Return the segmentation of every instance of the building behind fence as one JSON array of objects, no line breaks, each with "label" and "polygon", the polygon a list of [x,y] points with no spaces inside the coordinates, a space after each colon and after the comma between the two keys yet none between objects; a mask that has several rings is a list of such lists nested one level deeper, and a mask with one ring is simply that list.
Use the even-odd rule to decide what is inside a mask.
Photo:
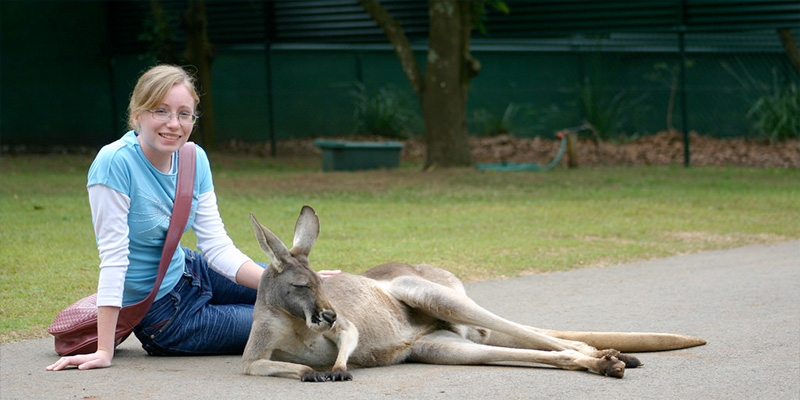
[{"label": "building behind fence", "polygon": [[[485,21],[485,33],[475,32],[472,41],[473,56],[482,63],[481,74],[472,81],[468,106],[470,133],[508,132],[521,136],[551,136],[557,130],[590,122],[602,137],[647,135],[668,129],[689,130],[719,137],[797,138],[798,131],[798,78],[777,32],[800,34],[800,1],[769,1],[676,0],[664,1],[508,1],[509,15],[490,10]],[[421,133],[418,104],[383,33],[354,1],[234,1],[206,0],[209,38],[214,45],[213,90],[218,141],[256,142],[277,139],[349,135],[359,127],[353,116],[361,100],[386,101],[405,111],[406,124],[397,129]],[[152,63],[152,38],[159,33],[152,23],[149,1],[92,1],[40,2],[0,1],[0,52],[0,140],[4,146],[53,144],[99,146],[123,134],[127,97],[139,73]],[[402,24],[423,65],[427,47],[427,1],[381,1]],[[162,0],[176,49],[183,49],[184,39],[179,22],[185,1]]]}]

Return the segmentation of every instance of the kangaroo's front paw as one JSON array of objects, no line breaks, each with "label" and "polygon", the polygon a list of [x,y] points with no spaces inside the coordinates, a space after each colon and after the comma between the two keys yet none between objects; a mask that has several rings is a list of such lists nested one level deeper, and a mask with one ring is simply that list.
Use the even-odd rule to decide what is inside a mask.
[{"label": "kangaroo's front paw", "polygon": [[351,381],[352,379],[352,375],[347,371],[331,371],[326,374],[328,379],[332,381]]},{"label": "kangaroo's front paw", "polygon": [[303,373],[301,377],[301,382],[325,382],[328,378],[328,374],[315,371],[311,370],[313,371],[308,371]]}]

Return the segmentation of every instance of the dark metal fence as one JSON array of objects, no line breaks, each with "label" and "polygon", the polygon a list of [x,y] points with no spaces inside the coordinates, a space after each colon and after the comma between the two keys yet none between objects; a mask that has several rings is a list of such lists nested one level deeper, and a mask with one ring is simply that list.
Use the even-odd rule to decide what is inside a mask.
[{"label": "dark metal fence", "polygon": [[[763,1],[689,0],[618,1],[596,0],[525,1],[507,0],[509,15],[491,11],[484,21],[485,33],[475,32],[472,41],[473,55],[482,62],[482,72],[472,83],[468,107],[470,132],[480,135],[501,128],[520,136],[550,136],[557,130],[590,121],[601,135],[612,138],[651,134],[669,129],[724,137],[743,136],[775,140],[798,135],[797,93],[800,82],[778,35],[779,29],[800,38],[800,3],[796,0]],[[218,55],[213,68],[218,140],[251,142],[279,138],[340,135],[352,131],[353,98],[347,93],[357,84],[370,94],[392,86],[414,99],[383,34],[354,0],[312,0],[240,1],[206,0],[209,38]],[[0,24],[3,54],[0,117],[3,144],[104,144],[123,128],[125,102],[138,73],[151,62],[152,39],[160,30],[152,21],[151,1],[105,1],[37,2],[36,9],[21,1],[3,1]],[[427,0],[382,0],[382,4],[401,21],[421,61],[426,56]],[[184,49],[180,18],[186,7],[185,0],[162,0],[174,49]],[[45,110],[34,120],[25,117],[27,110]],[[91,108],[93,118],[73,118]],[[42,97],[36,93],[51,93],[57,87],[59,95]]]},{"label": "dark metal fence", "polygon": [[[493,61],[503,65],[503,72],[487,71],[477,81],[471,108],[476,118],[469,123],[472,130],[479,134],[485,119],[515,118],[519,121],[500,121],[509,126],[516,125],[515,133],[526,136],[546,134],[562,126],[586,120],[596,125],[602,135],[637,135],[672,129],[694,131],[717,136],[763,136],[773,140],[797,134],[797,117],[782,122],[783,115],[768,115],[767,109],[778,107],[792,112],[792,94],[797,95],[798,75],[792,68],[777,33],[780,28],[800,34],[800,2],[793,0],[754,0],[736,1],[714,0],[662,0],[640,1],[576,0],[540,1],[506,0],[511,13],[505,14],[491,8],[483,22],[485,31],[474,36],[473,47],[477,56],[487,58],[487,68],[494,68]],[[365,52],[388,49],[384,34],[354,0],[318,1],[281,0],[268,2],[207,0],[210,39],[222,48],[277,46],[283,50],[341,50]],[[424,52],[428,28],[426,0],[382,0],[383,6],[400,22],[415,47]],[[146,3],[110,3],[111,20],[132,21],[146,19],[149,7]],[[122,29],[114,39],[120,51],[144,51],[142,40],[133,40],[135,31]],[[546,76],[565,72],[562,78],[538,83],[535,73],[549,66],[533,66],[536,57],[551,64]],[[161,0],[165,7],[178,16],[184,6],[181,0]],[[502,79],[504,75],[518,76],[514,80]]]}]

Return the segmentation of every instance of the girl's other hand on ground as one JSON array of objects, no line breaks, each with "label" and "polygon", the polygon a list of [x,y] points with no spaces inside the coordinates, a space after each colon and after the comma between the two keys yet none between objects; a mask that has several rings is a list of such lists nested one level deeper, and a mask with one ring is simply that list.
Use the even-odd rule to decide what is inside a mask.
[{"label": "girl's other hand on ground", "polygon": [[78,367],[78,369],[83,370],[98,368],[103,368],[111,366],[111,361],[114,355],[101,350],[94,353],[63,357],[53,364],[45,368],[49,371],[56,371],[61,370],[69,366],[74,365]]}]

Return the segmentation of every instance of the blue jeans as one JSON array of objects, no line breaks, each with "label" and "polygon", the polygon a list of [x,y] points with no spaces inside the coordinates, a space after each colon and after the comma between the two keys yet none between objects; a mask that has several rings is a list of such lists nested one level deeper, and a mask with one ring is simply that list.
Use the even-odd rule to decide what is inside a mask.
[{"label": "blue jeans", "polygon": [[256,298],[257,291],[235,283],[209,268],[207,262],[199,253],[183,247],[186,257],[186,265],[184,274],[172,291],[154,303],[144,318],[133,331],[141,342],[144,349],[151,355],[201,355],[242,354],[248,338],[253,319],[253,309]]}]

